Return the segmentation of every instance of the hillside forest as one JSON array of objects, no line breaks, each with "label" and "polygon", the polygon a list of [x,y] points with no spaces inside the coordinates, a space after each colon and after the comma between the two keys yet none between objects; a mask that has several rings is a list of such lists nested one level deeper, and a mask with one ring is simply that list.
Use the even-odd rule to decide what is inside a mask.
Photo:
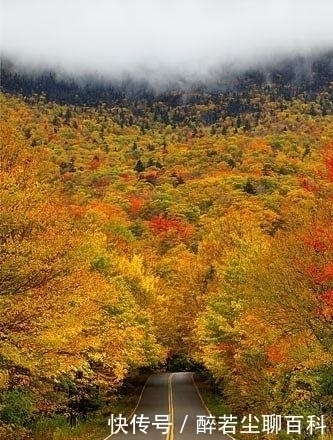
[{"label": "hillside forest", "polygon": [[11,90],[1,91],[0,214],[0,439],[32,439],[45,421],[68,417],[74,410],[82,420],[112,402],[124,381],[146,368],[163,369],[175,356],[185,358],[210,375],[221,397],[233,414],[267,414],[324,415],[328,433],[333,426],[333,77],[312,87],[280,82],[278,75],[271,81],[246,81],[239,87],[211,92],[194,88],[146,96],[122,95],[121,99],[81,103],[82,94],[66,101],[40,90]]}]

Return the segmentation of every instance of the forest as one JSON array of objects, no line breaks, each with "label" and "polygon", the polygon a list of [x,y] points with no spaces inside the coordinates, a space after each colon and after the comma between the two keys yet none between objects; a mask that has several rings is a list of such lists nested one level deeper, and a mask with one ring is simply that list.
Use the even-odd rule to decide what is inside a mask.
[{"label": "forest", "polygon": [[324,415],[328,434],[333,432],[333,89],[332,53],[313,61],[310,73],[296,76],[287,64],[265,77],[262,72],[249,72],[227,87],[176,89],[157,92],[128,84],[111,89],[105,86],[91,89],[57,79],[52,71],[35,80],[15,72],[6,61],[2,73],[1,111],[0,190],[0,438],[5,440],[56,439],[56,425],[74,413],[83,421],[107,407],[111,409],[123,384],[146,369],[164,369],[172,359],[182,358],[210,376],[220,397],[233,414],[267,414]]}]

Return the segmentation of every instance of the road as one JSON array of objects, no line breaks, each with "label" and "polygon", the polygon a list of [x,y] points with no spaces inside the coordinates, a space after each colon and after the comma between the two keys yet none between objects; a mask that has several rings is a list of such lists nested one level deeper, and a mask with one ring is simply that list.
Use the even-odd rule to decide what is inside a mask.
[{"label": "road", "polygon": [[[138,402],[138,404],[133,413],[125,422],[129,425],[119,429],[119,422],[113,422],[113,431],[119,430],[105,439],[125,440],[135,436],[135,440],[192,440],[196,439],[201,440],[205,439],[218,440],[230,440],[233,438],[223,434],[216,429],[210,433],[209,431],[203,432],[200,427],[201,432],[197,432],[197,424],[198,416],[204,416],[203,420],[207,420],[208,411],[204,404],[197,388],[194,382],[192,373],[164,373],[152,375],[147,381]],[[161,416],[166,422],[170,421],[171,427],[153,425],[159,421],[157,416]],[[142,422],[148,422],[140,424],[139,416],[143,415],[148,419],[142,419]],[[128,424],[134,417],[136,423]],[[143,430],[146,425],[145,433],[139,429]],[[113,416],[118,418],[118,414]],[[135,431],[133,434],[133,427]]]}]

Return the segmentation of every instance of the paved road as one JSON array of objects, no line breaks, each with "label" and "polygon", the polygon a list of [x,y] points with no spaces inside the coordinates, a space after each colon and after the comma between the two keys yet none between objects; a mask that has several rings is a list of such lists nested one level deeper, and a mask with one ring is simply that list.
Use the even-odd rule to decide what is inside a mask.
[{"label": "paved road", "polygon": [[[137,406],[134,411],[134,417],[136,417],[135,432],[133,435],[133,431],[134,423],[123,427],[127,434],[121,430],[107,439],[124,440],[134,437],[138,440],[201,440],[205,439],[218,440],[232,440],[229,436],[223,434],[214,429],[211,434],[208,432],[201,432],[197,433],[197,419],[200,415],[206,417],[208,414],[194,382],[192,373],[164,373],[152,375],[148,380],[141,395]],[[161,416],[162,422],[164,417],[165,421],[171,423],[171,427],[167,432],[167,427],[161,425],[159,430],[157,425],[152,425],[158,422],[157,416]],[[146,434],[139,429],[145,424],[139,425],[140,420],[138,418],[142,415],[148,418],[142,420],[149,422],[146,430]],[[114,422],[114,430],[120,427]],[[133,420],[131,416],[127,421]]]}]

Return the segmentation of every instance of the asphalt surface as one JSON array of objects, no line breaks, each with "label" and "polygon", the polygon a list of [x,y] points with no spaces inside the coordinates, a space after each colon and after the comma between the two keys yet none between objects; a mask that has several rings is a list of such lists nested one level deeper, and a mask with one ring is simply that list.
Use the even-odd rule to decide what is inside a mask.
[{"label": "asphalt surface", "polygon": [[[106,439],[123,440],[128,439],[133,437],[138,440],[201,440],[206,439],[217,440],[231,440],[230,436],[224,435],[216,429],[205,429],[203,424],[198,424],[199,416],[203,416],[204,425],[208,426],[207,421],[208,411],[203,402],[198,390],[195,385],[192,373],[163,373],[150,376],[146,383],[133,414],[127,419],[123,421],[129,425],[119,428],[120,425],[118,421],[112,422],[114,434]],[[166,426],[169,421],[170,427]],[[140,420],[141,416],[145,417]]]}]

